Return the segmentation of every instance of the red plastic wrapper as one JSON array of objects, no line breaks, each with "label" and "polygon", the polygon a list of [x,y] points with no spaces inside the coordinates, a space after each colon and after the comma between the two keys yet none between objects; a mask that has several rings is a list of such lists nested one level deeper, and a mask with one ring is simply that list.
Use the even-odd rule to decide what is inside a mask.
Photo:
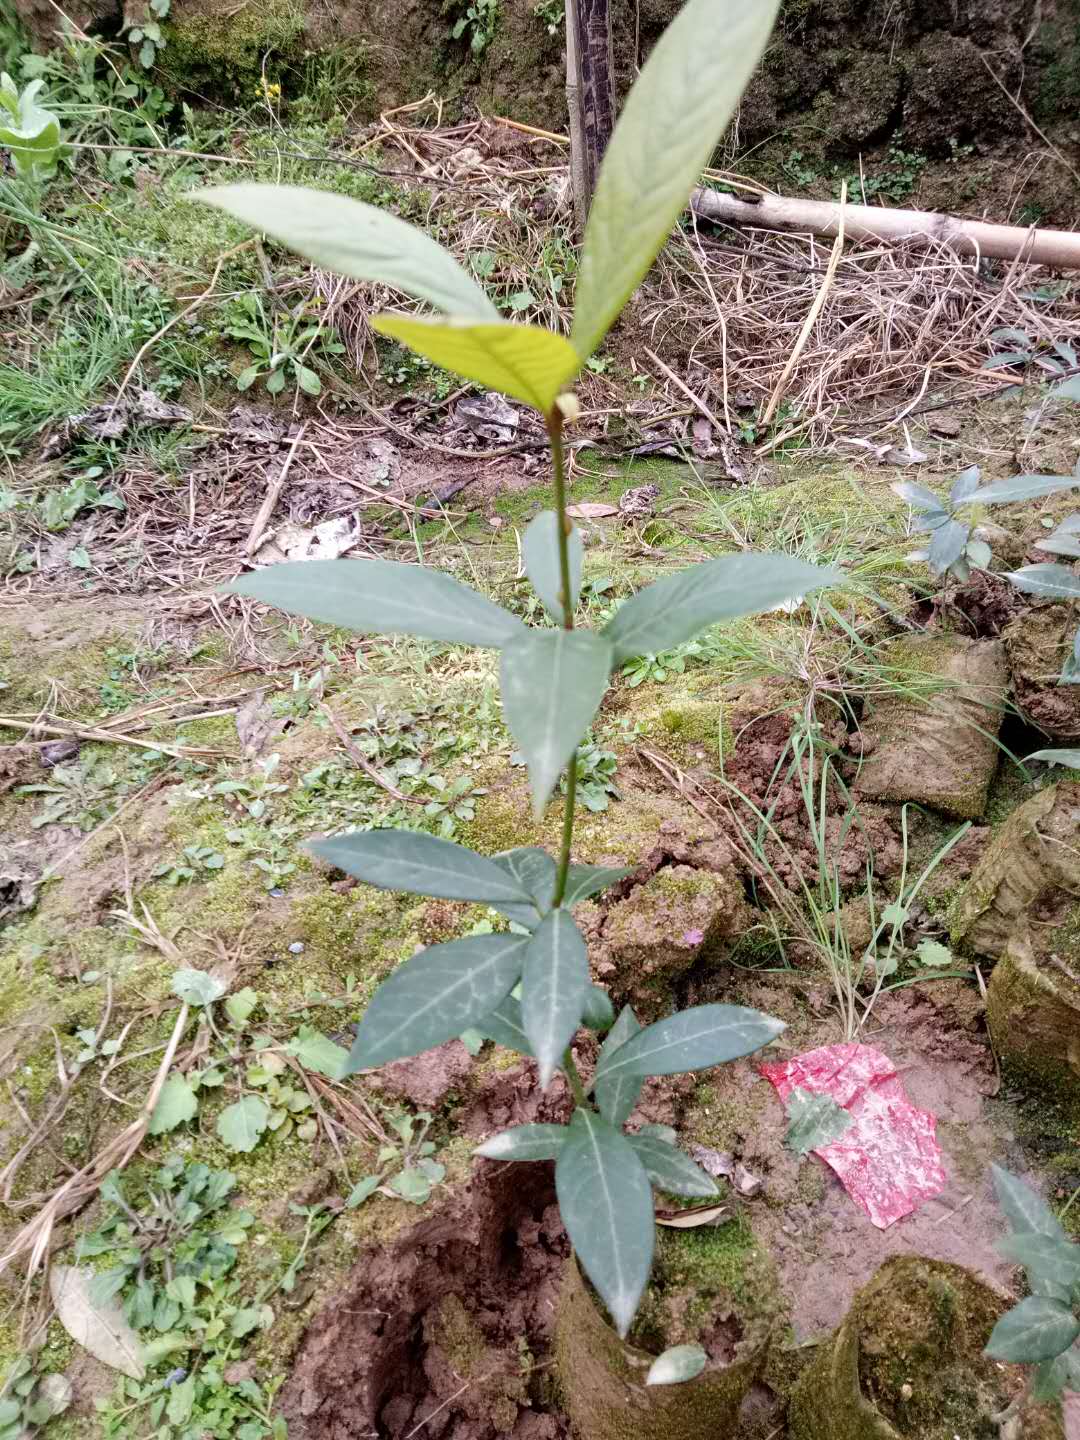
[{"label": "red plastic wrapper", "polygon": [[827,1094],[853,1117],[843,1137],[814,1151],[837,1173],[846,1190],[865,1211],[874,1225],[883,1229],[916,1210],[922,1202],[939,1194],[947,1182],[935,1133],[936,1117],[911,1105],[893,1063],[877,1049],[857,1042],[823,1047],[784,1062],[761,1065],[761,1072],[771,1081],[784,1103],[797,1087],[814,1094]]}]

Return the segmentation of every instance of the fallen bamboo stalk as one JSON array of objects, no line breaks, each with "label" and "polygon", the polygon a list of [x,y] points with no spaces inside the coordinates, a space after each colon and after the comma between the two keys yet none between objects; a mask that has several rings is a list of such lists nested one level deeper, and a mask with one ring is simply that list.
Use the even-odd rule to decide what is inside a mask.
[{"label": "fallen bamboo stalk", "polygon": [[842,222],[848,239],[907,243],[926,246],[945,245],[961,254],[1010,259],[1062,269],[1080,269],[1080,233],[996,224],[962,218],[944,213],[858,205],[767,195],[752,203],[723,192],[697,188],[691,196],[691,207],[698,216],[721,223],[765,230],[807,232],[836,238]]},{"label": "fallen bamboo stalk", "polygon": [[9,716],[0,716],[0,729],[10,728],[20,730],[29,734],[48,734],[60,737],[73,737],[97,742],[120,743],[169,755],[177,760],[192,757],[217,758],[235,758],[233,753],[216,748],[186,745],[182,746],[171,746],[165,743],[141,740],[134,737],[95,727],[73,725],[61,725],[39,721],[28,723]]}]

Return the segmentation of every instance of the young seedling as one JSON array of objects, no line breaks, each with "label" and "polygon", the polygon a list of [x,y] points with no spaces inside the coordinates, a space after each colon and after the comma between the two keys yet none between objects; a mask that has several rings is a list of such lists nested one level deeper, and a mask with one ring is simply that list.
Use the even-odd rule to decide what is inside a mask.
[{"label": "young seedling", "polygon": [[[504,321],[477,282],[435,241],[391,215],[344,197],[288,187],[237,185],[203,192],[198,196],[330,270],[403,290],[442,312],[436,316],[381,315],[374,327],[449,370],[535,406],[546,422],[553,463],[553,507],[532,520],[524,539],[525,570],[553,625],[533,628],[462,583],[428,568],[376,560],[313,562],[272,567],[235,582],[231,590],[319,620],[367,632],[409,635],[500,650],[503,714],[528,766],[535,816],[539,817],[565,771],[566,793],[558,855],[528,845],[490,858],[435,837],[392,829],[349,834],[312,845],[320,858],[378,888],[484,903],[514,922],[514,930],[438,944],[407,961],[380,987],[362,1018],[347,1067],[353,1071],[409,1057],[472,1029],[535,1058],[541,1087],[562,1069],[575,1103],[570,1125],[524,1125],[488,1141],[478,1153],[503,1160],[554,1159],[561,1214],[579,1260],[623,1336],[628,1332],[650,1272],[654,1240],[653,1185],[682,1196],[712,1196],[716,1184],[665,1138],[623,1133],[646,1077],[704,1069],[755,1052],[781,1034],[783,1024],[751,1009],[719,1004],[694,1007],[641,1029],[629,1007],[615,1021],[608,996],[591,984],[585,943],[571,915],[573,906],[613,884],[625,872],[572,863],[579,745],[592,724],[613,673],[634,657],[671,650],[710,624],[767,610],[841,578],[781,553],[716,558],[639,590],[598,631],[577,624],[585,545],[567,516],[564,429],[579,413],[568,387],[597,349],[665,241],[730,118],[773,27],[777,0],[689,0],[655,48],[632,90],[600,173],[581,253],[571,337]],[[581,1023],[609,1031],[590,1085],[578,1073],[571,1044]]]},{"label": "young seedling", "polygon": [[993,1417],[1002,1428],[1031,1400],[1037,1403],[1058,1399],[1064,1390],[1080,1392],[1080,1249],[1080,1244],[1070,1241],[1060,1221],[1038,1195],[1022,1181],[996,1165],[991,1168],[998,1199],[1013,1232],[996,1247],[1008,1259],[1024,1266],[1031,1294],[1001,1318],[992,1333],[984,1353],[997,1360],[1034,1365],[1025,1386],[1003,1414]]},{"label": "young seedling", "polygon": [[[907,481],[894,484],[892,488],[917,514],[911,528],[930,535],[929,547],[910,553],[908,560],[926,562],[934,575],[951,577],[963,585],[970,578],[972,569],[987,569],[992,559],[990,546],[982,536],[971,508],[1040,498],[1059,491],[1080,488],[1080,476],[1022,475],[980,486],[980,468],[972,465],[955,479],[947,502],[922,486]],[[1028,565],[1003,576],[1019,590],[1040,598],[1071,600],[1080,599],[1080,580],[1068,565],[1054,562]],[[1080,557],[1080,513],[1069,516],[1037,548],[1070,558]],[[1080,684],[1080,630],[1059,679],[1061,684]]]}]

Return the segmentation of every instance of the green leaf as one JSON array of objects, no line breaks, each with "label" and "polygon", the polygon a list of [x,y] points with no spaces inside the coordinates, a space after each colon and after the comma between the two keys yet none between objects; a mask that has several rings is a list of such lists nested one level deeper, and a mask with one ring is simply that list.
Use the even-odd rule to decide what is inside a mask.
[{"label": "green leaf", "polygon": [[484,1028],[482,1023],[513,988],[521,974],[531,937],[508,934],[476,936],[431,947],[403,963],[378,989],[361,1020],[347,1066],[348,1073],[417,1054],[458,1036],[464,1028]]},{"label": "green leaf", "polygon": [[214,1003],[226,993],[226,987],[224,983],[207,972],[191,968],[182,968],[173,973],[171,987],[172,993],[188,1004],[196,1006],[205,1006]]},{"label": "green leaf", "polygon": [[765,611],[824,586],[843,582],[840,573],[816,567],[786,555],[764,553],[728,556],[685,569],[678,574],[658,580],[623,604],[603,632],[613,642],[615,666],[638,656],[674,648],[712,623]]},{"label": "green leaf", "polygon": [[950,964],[953,960],[952,951],[942,943],[929,939],[924,939],[916,948],[915,954],[921,963],[928,966],[938,967]]},{"label": "green leaf", "polygon": [[223,1110],[217,1120],[216,1133],[226,1147],[235,1152],[249,1152],[254,1149],[270,1122],[270,1107],[258,1096],[248,1095]]},{"label": "green leaf", "polygon": [[970,533],[970,527],[950,519],[934,530],[929,547],[928,562],[932,571],[937,575],[945,574],[964,553]]},{"label": "green leaf", "polygon": [[524,1027],[533,1053],[538,1060],[541,1087],[546,1087],[581,1020],[589,978],[589,968],[585,943],[575,923],[565,909],[549,912],[533,935],[527,938],[524,962],[521,1006]]},{"label": "green leaf", "polygon": [[645,1171],[627,1138],[590,1110],[578,1109],[574,1114],[566,1141],[556,1163],[556,1188],[561,1216],[579,1261],[608,1309],[620,1336],[626,1336],[649,1277],[654,1247],[653,1194]]},{"label": "green leaf", "polygon": [[1037,1404],[1058,1398],[1064,1388],[1080,1392],[1080,1350],[1075,1347],[1052,1359],[1040,1363],[1035,1373],[1032,1391],[1032,1397]]},{"label": "green leaf", "polygon": [[542,917],[551,907],[557,875],[556,861],[540,847],[520,847],[492,857],[493,861],[512,876],[535,904],[538,916]]},{"label": "green leaf", "polygon": [[998,1201],[1007,1218],[1014,1234],[1035,1233],[1048,1236],[1059,1241],[1067,1241],[1067,1235],[1061,1223],[1042,1199],[1030,1186],[998,1165],[992,1163],[991,1172]]},{"label": "green leaf", "polygon": [[1011,1235],[997,1242],[996,1247],[1003,1256],[1024,1266],[1028,1273],[1030,1287],[1034,1293],[1068,1301],[1074,1288],[1080,1284],[1080,1245],[1064,1242],[1054,1237],[1036,1232],[1028,1232]]},{"label": "green leaf", "polygon": [[828,1094],[816,1094],[798,1086],[791,1093],[786,1103],[786,1111],[789,1123],[784,1142],[787,1147],[802,1156],[835,1142],[848,1130],[853,1122],[851,1114],[843,1108]]},{"label": "green leaf", "polygon": [[342,1078],[349,1053],[341,1046],[312,1026],[303,1025],[286,1046],[286,1052],[298,1060],[304,1068],[334,1079]]},{"label": "green leaf", "polygon": [[566,893],[562,905],[569,908],[613,885],[633,873],[631,869],[619,869],[585,865],[572,864],[569,868]]},{"label": "green leaf", "polygon": [[562,336],[538,327],[498,321],[476,324],[465,318],[444,320],[384,314],[372,319],[372,328],[399,341],[444,368],[494,390],[512,396],[544,413],[550,412],[556,399],[577,374],[581,361],[574,347]]},{"label": "green leaf", "polygon": [[714,1180],[684,1154],[665,1139],[648,1133],[627,1136],[652,1183],[665,1192],[687,1198],[716,1196],[719,1192]]},{"label": "green leaf", "polygon": [[685,1383],[703,1372],[707,1362],[707,1356],[704,1348],[696,1343],[672,1347],[664,1351],[652,1364],[644,1381],[647,1386]]},{"label": "green leaf", "polygon": [[582,1020],[589,1029],[596,1031],[608,1031],[614,1023],[615,1017],[613,1006],[607,991],[595,984],[591,984],[586,991]]},{"label": "green leaf", "polygon": [[177,1074],[167,1077],[149,1121],[148,1132],[151,1136],[170,1132],[181,1124],[194,1118],[198,1110],[198,1102],[194,1089],[183,1076]]},{"label": "green leaf", "polygon": [[428,302],[445,313],[481,320],[497,319],[497,311],[481,289],[444,248],[417,228],[378,208],[344,196],[301,187],[254,184],[234,184],[193,192],[189,198],[218,208],[290,248],[318,266],[355,279],[385,284]]},{"label": "green leaf", "polygon": [[641,1076],[681,1073],[707,1068],[753,1053],[772,1041],[787,1028],[784,1023],[750,1008],[719,1004],[711,1004],[691,1008],[648,1026],[630,1039],[609,1057],[602,1054],[597,1071],[597,1080],[623,1074]]},{"label": "green leaf", "polygon": [[995,504],[1037,498],[1056,492],[1080,487],[1080,477],[1026,474],[993,482],[971,493],[966,503]]},{"label": "green leaf", "polygon": [[624,1072],[612,1075],[605,1074],[605,1068],[616,1051],[641,1030],[631,1006],[624,1006],[601,1047],[594,1089],[596,1101],[605,1119],[614,1127],[621,1129],[637,1102],[644,1084],[644,1077]]},{"label": "green leaf", "polygon": [[389,1181],[389,1187],[402,1199],[414,1204],[424,1204],[430,1197],[432,1186],[431,1179],[420,1169],[411,1167],[401,1171]]},{"label": "green leaf", "polygon": [[533,1053],[526,1035],[519,1001],[510,996],[474,1027],[482,1035],[498,1044],[522,1054],[531,1056]]},{"label": "green leaf", "polygon": [[295,614],[358,631],[383,634],[408,634],[439,641],[499,648],[526,630],[518,619],[451,577],[423,566],[390,561],[338,559],[279,564],[240,578],[225,588],[232,593],[248,596]]},{"label": "green leaf", "polygon": [[311,843],[310,849],[321,859],[375,887],[450,899],[468,900],[496,905],[504,902],[529,903],[532,897],[505,868],[469,849],[429,835],[382,828]]},{"label": "green leaf", "polygon": [[560,1152],[570,1133],[567,1126],[554,1124],[530,1124],[512,1128],[490,1138],[475,1150],[473,1154],[494,1160],[519,1161],[537,1161],[557,1159]]},{"label": "green leaf", "polygon": [[910,481],[901,481],[891,485],[891,489],[912,508],[919,512],[929,512],[942,511],[942,501],[938,496],[929,490]]},{"label": "green leaf", "polygon": [[1016,571],[1007,573],[1003,576],[1022,592],[1045,598],[1060,599],[1080,599],[1080,578],[1066,566],[1049,563],[1027,565]]},{"label": "green leaf", "polygon": [[603,161],[587,225],[577,276],[573,342],[583,359],[593,353],[660,250],[725,129],[764,50],[778,10],[778,0],[689,0],[660,38],[630,92]]},{"label": "green leaf", "polygon": [[244,1027],[258,1003],[258,993],[250,987],[245,987],[226,998],[224,1005],[225,1011],[231,1023],[239,1029]]},{"label": "green leaf", "polygon": [[381,1183],[382,1179],[381,1175],[371,1175],[361,1179],[352,1189],[345,1203],[347,1209],[356,1208],[374,1193]]},{"label": "green leaf", "polygon": [[[566,623],[567,616],[562,597],[562,586],[558,542],[559,520],[555,511],[543,511],[530,522],[524,535],[523,554],[526,573],[549,615],[560,627]],[[568,536],[570,583],[570,615],[576,609],[580,593],[584,556],[584,545],[579,531],[572,527]]]},{"label": "green leaf", "polygon": [[1069,768],[1080,769],[1080,749],[1056,748],[1050,748],[1034,752],[1024,759],[1029,760],[1039,760],[1051,764],[1058,764]]},{"label": "green leaf", "polygon": [[985,1353],[995,1359],[1017,1363],[1030,1363],[1052,1359],[1068,1349],[1080,1334],[1080,1322],[1065,1303],[1045,1296],[1032,1296],[1023,1300],[998,1321],[985,1348]]},{"label": "green leaf", "polygon": [[1066,518],[1046,540],[1035,542],[1035,548],[1075,558],[1080,556],[1080,512]]},{"label": "green leaf", "polygon": [[528,764],[535,814],[539,816],[561,772],[595,716],[607,686],[612,662],[611,644],[601,636],[589,631],[533,631],[508,642],[502,652],[501,674],[504,715],[512,733]]},{"label": "green leaf", "polygon": [[319,375],[311,369],[302,365],[297,365],[297,376],[300,388],[308,395],[317,396],[322,393],[322,384]]}]

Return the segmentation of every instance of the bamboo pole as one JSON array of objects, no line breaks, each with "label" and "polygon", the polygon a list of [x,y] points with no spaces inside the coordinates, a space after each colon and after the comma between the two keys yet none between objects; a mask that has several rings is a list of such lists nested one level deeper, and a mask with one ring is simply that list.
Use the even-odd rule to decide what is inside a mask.
[{"label": "bamboo pole", "polygon": [[729,225],[781,231],[805,231],[836,238],[842,223],[848,239],[905,242],[915,245],[947,245],[962,254],[1011,259],[1063,269],[1080,269],[1080,233],[995,224],[937,212],[884,208],[765,195],[753,203],[722,192],[698,188],[691,197],[691,208],[701,217]]}]

